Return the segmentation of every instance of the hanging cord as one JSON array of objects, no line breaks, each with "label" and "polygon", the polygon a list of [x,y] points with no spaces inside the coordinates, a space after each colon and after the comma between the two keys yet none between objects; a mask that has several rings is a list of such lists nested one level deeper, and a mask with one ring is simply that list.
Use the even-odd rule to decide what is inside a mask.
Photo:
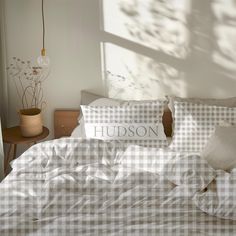
[{"label": "hanging cord", "polygon": [[45,54],[45,25],[44,10],[44,0],[42,0],[42,21],[43,35],[43,46],[42,51],[43,49]]}]

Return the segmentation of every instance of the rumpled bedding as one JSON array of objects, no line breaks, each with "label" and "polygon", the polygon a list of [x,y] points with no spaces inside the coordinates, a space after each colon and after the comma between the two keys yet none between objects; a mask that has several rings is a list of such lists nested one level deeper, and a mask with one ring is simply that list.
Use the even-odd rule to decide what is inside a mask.
[{"label": "rumpled bedding", "polygon": [[203,211],[211,215],[226,219],[232,219],[236,221],[236,169],[232,169],[231,174],[221,170],[217,170],[216,177],[208,186],[206,191],[200,192],[194,196],[194,200],[196,205]]},{"label": "rumpled bedding", "polygon": [[236,171],[234,170],[230,173],[212,169],[205,160],[198,155],[187,153],[177,153],[170,150],[150,149],[137,146],[131,146],[127,148],[120,142],[70,138],[64,138],[35,145],[17,159],[11,163],[13,170],[0,185],[0,235],[22,236],[27,235],[72,235],[168,235],[236,235],[235,211],[236,201]]}]

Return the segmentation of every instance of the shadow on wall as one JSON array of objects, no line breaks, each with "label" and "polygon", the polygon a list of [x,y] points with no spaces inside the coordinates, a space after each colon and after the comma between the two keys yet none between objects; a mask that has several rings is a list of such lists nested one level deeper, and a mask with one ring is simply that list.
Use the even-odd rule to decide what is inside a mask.
[{"label": "shadow on wall", "polygon": [[157,0],[122,0],[116,1],[102,0],[102,11],[103,27],[102,31],[104,71],[108,95],[112,97],[127,99],[150,99],[158,97],[162,97],[166,94],[172,94],[182,96],[223,97],[235,95],[236,81],[236,33],[236,2],[232,0],[173,0],[169,1]]}]

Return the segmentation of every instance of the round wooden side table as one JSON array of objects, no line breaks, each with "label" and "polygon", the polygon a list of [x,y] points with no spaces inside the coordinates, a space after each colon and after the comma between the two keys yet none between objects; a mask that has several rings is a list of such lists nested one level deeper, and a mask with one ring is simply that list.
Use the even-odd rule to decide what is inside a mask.
[{"label": "round wooden side table", "polygon": [[3,129],[3,142],[10,144],[7,154],[7,155],[4,161],[4,171],[6,175],[7,168],[11,160],[15,159],[16,157],[16,152],[18,143],[19,144],[25,144],[29,146],[33,145],[31,144],[35,144],[39,141],[42,140],[48,136],[49,134],[49,130],[47,127],[43,127],[43,131],[40,135],[32,137],[24,137],[21,135],[20,126],[16,126],[14,127]]}]

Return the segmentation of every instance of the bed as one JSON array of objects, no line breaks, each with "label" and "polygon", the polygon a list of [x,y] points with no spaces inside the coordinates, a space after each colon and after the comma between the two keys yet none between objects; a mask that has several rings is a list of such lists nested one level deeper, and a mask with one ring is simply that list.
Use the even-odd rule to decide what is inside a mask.
[{"label": "bed", "polygon": [[[138,145],[132,142],[128,145],[121,140],[104,140],[91,138],[67,137],[36,144],[17,159],[11,163],[13,170],[0,185],[0,235],[33,235],[143,235],[236,235],[236,169],[232,167],[230,171],[226,171],[213,168],[196,150],[185,150],[186,146],[185,139],[183,141],[184,150],[178,150],[168,147],[160,148]],[[162,121],[166,125],[171,127],[170,116]],[[179,127],[176,123],[175,129]]]}]

